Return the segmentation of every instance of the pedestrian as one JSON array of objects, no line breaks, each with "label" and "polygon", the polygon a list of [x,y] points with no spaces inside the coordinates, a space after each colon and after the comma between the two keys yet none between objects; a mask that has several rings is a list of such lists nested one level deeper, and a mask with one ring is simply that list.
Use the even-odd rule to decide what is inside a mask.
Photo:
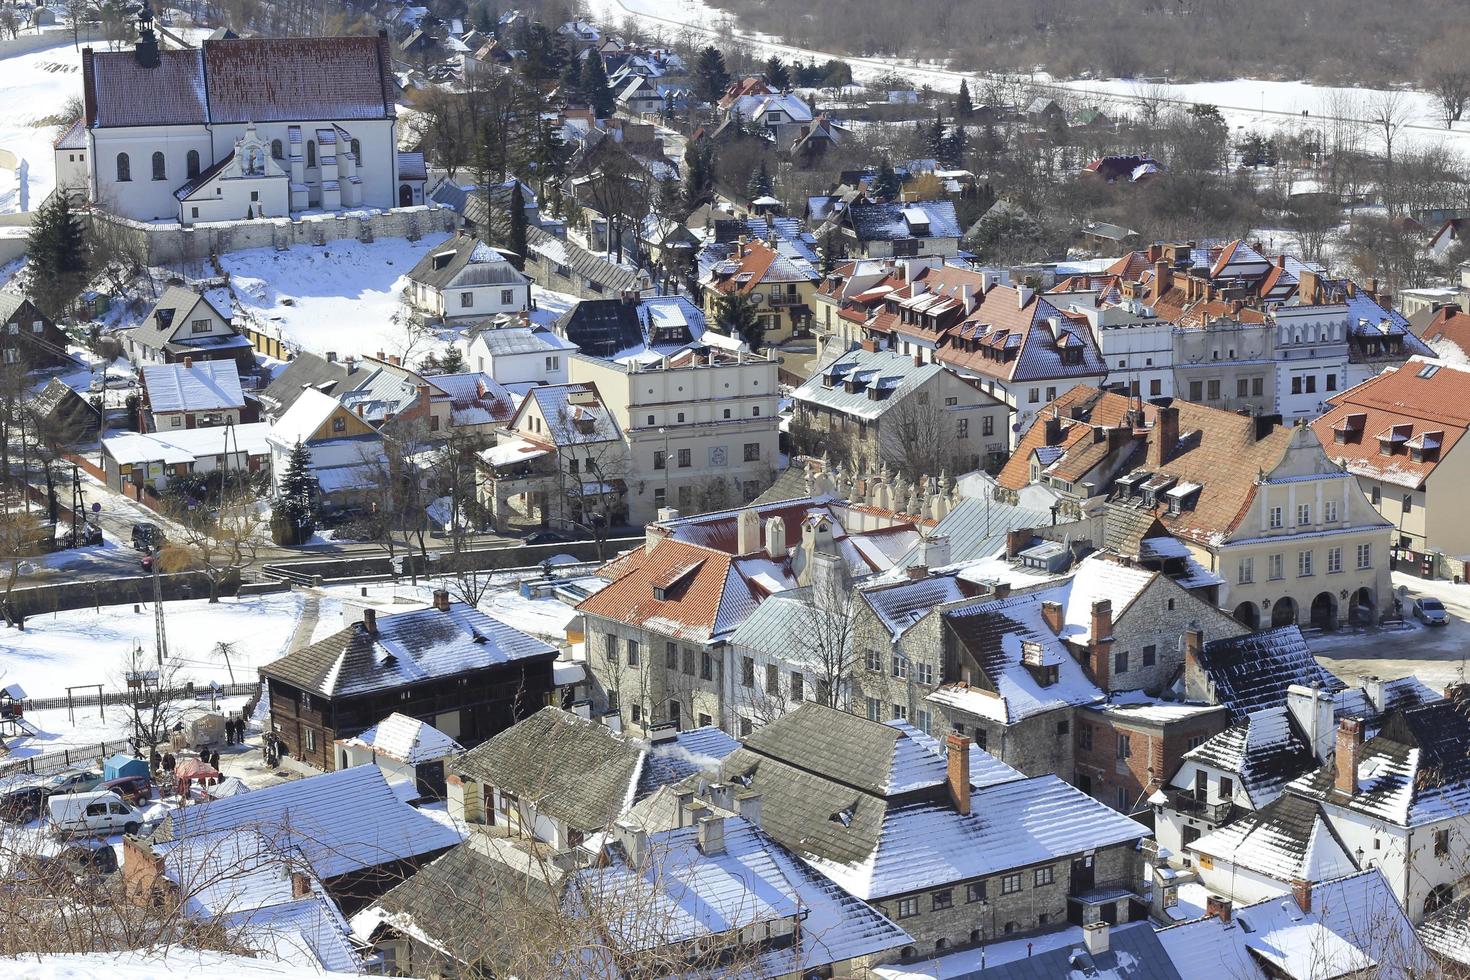
[{"label": "pedestrian", "polygon": [[171,775],[175,769],[176,759],[172,752],[168,752],[163,755],[162,763],[163,771],[167,774]]},{"label": "pedestrian", "polygon": [[216,748],[216,750],[211,750],[208,754],[208,765],[218,770],[220,759],[220,755]]},{"label": "pedestrian", "polygon": [[233,718],[227,718],[225,721],[225,728],[227,739],[227,745],[231,745],[235,744],[235,722]]},{"label": "pedestrian", "polygon": [[150,751],[150,771],[157,777],[160,771],[162,763],[162,757],[156,747]]}]

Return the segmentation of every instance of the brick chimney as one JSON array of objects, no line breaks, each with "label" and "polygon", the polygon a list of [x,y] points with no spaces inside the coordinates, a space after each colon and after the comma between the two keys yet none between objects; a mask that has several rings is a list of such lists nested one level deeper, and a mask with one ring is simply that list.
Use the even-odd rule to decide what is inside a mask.
[{"label": "brick chimney", "polygon": [[373,636],[377,635],[376,609],[369,607],[363,610],[363,614],[362,625],[365,632],[369,635]]},{"label": "brick chimney", "polygon": [[1172,288],[1172,270],[1167,261],[1159,260],[1154,263],[1155,279],[1155,289],[1154,294],[1157,299]]},{"label": "brick chimney", "polygon": [[1168,463],[1179,441],[1179,409],[1173,405],[1158,409],[1156,416],[1157,420],[1149,450],[1149,466],[1157,468]]},{"label": "brick chimney", "polygon": [[1291,881],[1293,897],[1303,913],[1311,913],[1312,885],[1311,880],[1295,879]]},{"label": "brick chimney", "polygon": [[435,609],[441,612],[449,612],[450,608],[450,595],[447,589],[440,589],[433,590],[433,605]]},{"label": "brick chimney", "polygon": [[1190,701],[1209,702],[1213,701],[1209,680],[1202,664],[1202,655],[1203,637],[1202,630],[1197,627],[1189,627],[1184,634],[1184,666],[1185,698]]},{"label": "brick chimney", "polygon": [[969,750],[971,742],[969,737],[952,732],[947,737],[947,785],[951,801],[956,811],[962,815],[969,815],[971,811],[971,789],[969,777]]},{"label": "brick chimney", "polygon": [[1059,636],[1063,628],[1063,608],[1060,603],[1053,600],[1045,600],[1041,605],[1042,618],[1050,630]]},{"label": "brick chimney", "polygon": [[192,356],[186,355],[183,360],[183,367],[186,369],[192,369],[193,363]]},{"label": "brick chimney", "polygon": [[1219,918],[1224,923],[1230,923],[1233,903],[1229,899],[1214,895],[1207,895],[1206,910],[1207,915]]},{"label": "brick chimney", "polygon": [[1113,643],[1113,621],[1111,599],[1100,599],[1093,602],[1091,612],[1089,649],[1095,682],[1106,689],[1110,681],[1111,659],[1111,651]]},{"label": "brick chimney", "polygon": [[294,870],[291,874],[291,887],[293,899],[301,899],[311,896],[311,886],[309,876],[304,873]]},{"label": "brick chimney", "polygon": [[165,888],[169,887],[168,879],[164,875],[164,856],[156,853],[146,841],[133,836],[123,836],[122,878],[125,896],[138,904],[147,904],[152,901],[161,886]]},{"label": "brick chimney", "polygon": [[1335,792],[1349,796],[1355,796],[1358,792],[1358,770],[1362,752],[1363,740],[1362,721],[1355,718],[1343,718],[1339,724],[1336,748],[1334,755],[1335,776],[1334,787]]},{"label": "brick chimney", "polygon": [[1006,555],[1008,559],[1014,558],[1022,551],[1029,547],[1034,538],[1033,532],[1029,529],[1018,529],[1008,531],[1006,537]]}]

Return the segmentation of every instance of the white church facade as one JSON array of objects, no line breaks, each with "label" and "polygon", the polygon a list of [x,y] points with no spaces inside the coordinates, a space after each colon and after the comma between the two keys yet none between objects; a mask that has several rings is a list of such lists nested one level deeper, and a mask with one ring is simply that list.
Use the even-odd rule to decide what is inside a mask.
[{"label": "white church facade", "polygon": [[83,51],[84,116],[80,132],[63,139],[86,161],[86,188],[68,188],[110,212],[142,221],[194,222],[235,220],[357,208],[385,209],[424,203],[422,173],[400,172],[392,66],[387,36],[205,40],[199,49],[159,50],[146,6],[139,22],[139,38],[134,51]]}]

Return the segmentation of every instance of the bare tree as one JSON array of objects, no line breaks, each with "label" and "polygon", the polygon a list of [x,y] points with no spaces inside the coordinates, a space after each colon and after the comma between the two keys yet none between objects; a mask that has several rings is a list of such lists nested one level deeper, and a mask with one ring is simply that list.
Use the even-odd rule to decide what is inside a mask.
[{"label": "bare tree", "polygon": [[1368,99],[1366,119],[1382,147],[1384,158],[1385,183],[1391,183],[1393,177],[1395,144],[1401,132],[1411,121],[1412,106],[1407,96],[1398,90],[1390,89],[1376,93]]},{"label": "bare tree", "polygon": [[599,558],[605,558],[605,547],[611,528],[626,521],[625,503],[627,467],[626,447],[621,439],[604,428],[611,420],[599,417],[606,410],[564,404],[557,409],[555,427],[560,434],[558,480],[559,516],[562,521],[590,535],[597,545]]},{"label": "bare tree", "polygon": [[169,735],[182,716],[183,703],[177,700],[179,662],[171,658],[163,664],[158,663],[156,657],[136,644],[122,656],[119,672],[113,678],[114,686],[126,692],[127,698],[122,707],[125,716],[128,720],[133,742],[140,753],[148,753],[155,747],[168,741]]},{"label": "bare tree", "polygon": [[911,394],[885,412],[877,424],[873,462],[894,466],[906,482],[914,484],[926,477],[934,476],[951,465],[957,432],[954,417],[938,400],[936,392],[920,391]]},{"label": "bare tree", "polygon": [[209,586],[209,602],[217,603],[224,585],[237,581],[241,572],[256,561],[261,547],[267,541],[269,520],[248,484],[236,483],[230,486],[227,480],[216,503],[208,500],[180,502],[169,508],[169,515],[182,531],[182,539],[168,543],[158,557],[162,569],[168,571],[198,570],[205,576]]}]

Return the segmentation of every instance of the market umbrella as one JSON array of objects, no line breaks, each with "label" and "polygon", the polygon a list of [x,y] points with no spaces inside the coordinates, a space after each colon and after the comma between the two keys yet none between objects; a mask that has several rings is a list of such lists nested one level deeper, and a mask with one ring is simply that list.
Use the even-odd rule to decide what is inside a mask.
[{"label": "market umbrella", "polygon": [[187,758],[178,762],[174,771],[174,777],[182,781],[219,777],[221,773],[216,769],[197,758]]}]

